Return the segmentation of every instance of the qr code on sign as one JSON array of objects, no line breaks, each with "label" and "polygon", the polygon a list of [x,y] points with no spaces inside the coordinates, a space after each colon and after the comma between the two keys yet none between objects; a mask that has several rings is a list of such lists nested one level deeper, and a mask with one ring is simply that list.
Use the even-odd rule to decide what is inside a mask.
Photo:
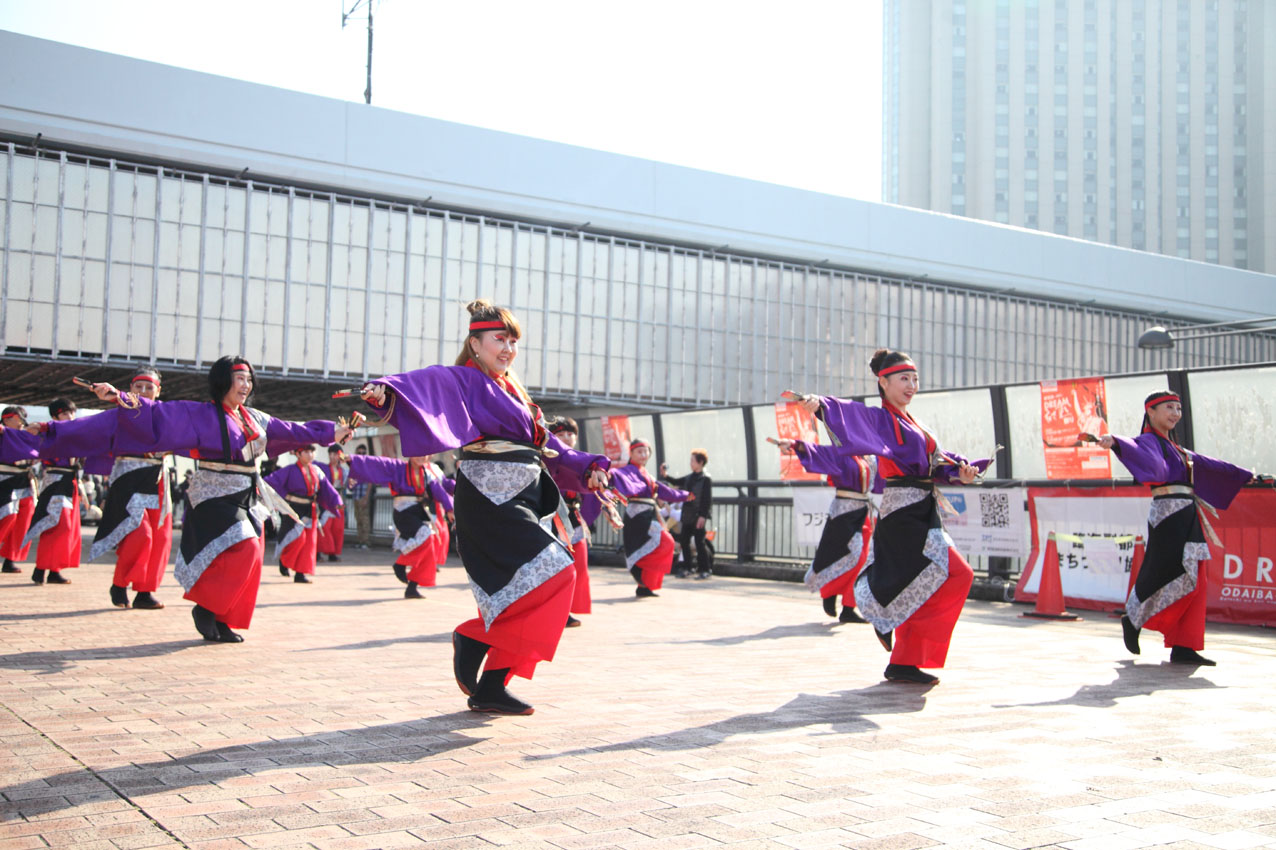
[{"label": "qr code on sign", "polygon": [[982,527],[989,528],[1008,528],[1010,524],[1010,493],[982,492],[979,494],[981,513]]}]

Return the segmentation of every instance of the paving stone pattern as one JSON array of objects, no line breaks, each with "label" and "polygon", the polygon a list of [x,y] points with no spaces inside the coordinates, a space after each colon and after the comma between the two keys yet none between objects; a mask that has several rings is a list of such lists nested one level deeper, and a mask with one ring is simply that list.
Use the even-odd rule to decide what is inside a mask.
[{"label": "paving stone pattern", "polygon": [[451,677],[449,632],[475,609],[460,565],[449,563],[425,601],[404,600],[384,549],[321,565],[314,585],[298,585],[266,567],[255,621],[242,645],[205,644],[195,638],[189,611],[170,575],[158,595],[170,606],[161,612],[116,610],[106,605],[111,565],[92,565],[70,572],[73,585],[36,587],[25,574],[0,576],[0,848],[314,848],[332,850],[414,847],[669,850],[704,847],[902,850],[940,846],[992,850],[1276,847],[1276,642],[1268,630],[1210,625],[1206,650],[1219,668],[1174,667],[1151,632],[1137,661],[1124,653],[1117,621],[1093,612],[1076,624],[1022,620],[1019,606],[968,601],[941,684],[930,689],[881,681],[886,658],[867,626],[832,624],[801,585],[719,577],[705,582],[670,579],[658,599],[637,600],[626,572],[594,568],[595,612],[564,636],[557,659],[511,689],[538,707],[531,717],[495,718],[469,712]]}]

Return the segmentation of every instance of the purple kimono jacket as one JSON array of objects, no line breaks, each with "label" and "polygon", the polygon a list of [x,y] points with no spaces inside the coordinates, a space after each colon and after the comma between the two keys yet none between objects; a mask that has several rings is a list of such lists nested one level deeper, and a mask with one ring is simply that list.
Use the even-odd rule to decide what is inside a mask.
[{"label": "purple kimono jacket", "polygon": [[[839,442],[841,448],[857,455],[874,455],[893,464],[900,474],[934,479],[937,484],[959,482],[958,469],[951,461],[936,457],[933,470],[925,433],[914,423],[893,414],[883,407],[872,407],[860,402],[823,396],[820,414],[828,429]],[[992,458],[971,461],[952,452],[944,452],[953,461],[968,463],[982,473],[992,463]],[[884,468],[880,474],[888,475]]]},{"label": "purple kimono jacket", "polygon": [[[350,459],[349,473],[352,480],[370,484],[389,486],[394,497],[424,498],[424,494],[418,494],[408,477],[409,460],[398,459],[367,455],[353,455]],[[442,504],[446,512],[453,510],[452,496],[439,478],[435,477],[427,467],[422,467],[427,495],[431,500]]]},{"label": "purple kimono jacket", "polygon": [[[438,365],[377,379],[371,383],[382,384],[392,391],[391,411],[372,407],[381,416],[389,415],[389,423],[399,430],[403,455],[424,456],[457,448],[484,438],[508,440],[531,445],[537,429],[531,410],[479,370],[470,367]],[[608,469],[610,462],[605,456],[589,454],[570,449],[553,435],[547,435],[544,447],[556,452],[556,456],[545,455],[543,459],[550,474],[559,480],[576,482],[574,489],[585,490],[590,468]]]},{"label": "purple kimono jacket", "polygon": [[1199,498],[1217,509],[1226,509],[1243,486],[1253,478],[1253,472],[1227,462],[1183,449],[1193,463],[1190,473],[1178,450],[1167,440],[1154,432],[1147,432],[1132,438],[1113,435],[1114,444],[1112,450],[1137,482],[1145,484],[1191,484]]},{"label": "purple kimono jacket", "polygon": [[835,488],[865,493],[872,488],[876,462],[874,456],[862,457],[844,447],[823,446],[798,440],[794,442],[794,449],[804,469],[809,472],[828,476]]},{"label": "purple kimono jacket", "polygon": [[154,401],[126,394],[137,408],[117,407],[86,419],[50,423],[40,449],[41,456],[84,456],[102,454],[103,442],[107,443],[111,455],[137,455],[169,451],[187,454],[194,458],[220,462],[224,460],[218,413],[227,419],[227,433],[233,463],[245,464],[265,453],[280,454],[312,444],[327,444],[333,441],[335,422],[318,420],[302,423],[278,419],[255,409],[246,408],[258,425],[259,437],[250,447],[238,421],[207,402],[175,401]]},{"label": "purple kimono jacket", "polygon": [[[299,464],[293,464],[280,468],[263,478],[279,495],[286,497],[290,495],[304,497],[308,496],[308,487]],[[340,508],[341,498],[326,476],[317,464],[312,463],[317,480],[316,490],[314,497],[321,511],[335,512]]]}]

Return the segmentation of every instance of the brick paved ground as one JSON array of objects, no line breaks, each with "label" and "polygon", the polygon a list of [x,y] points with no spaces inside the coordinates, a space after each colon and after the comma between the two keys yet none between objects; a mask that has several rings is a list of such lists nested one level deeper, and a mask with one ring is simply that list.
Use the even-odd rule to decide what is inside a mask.
[{"label": "brick paved ground", "polygon": [[802,587],[742,579],[673,581],[658,600],[635,601],[628,576],[617,569],[595,569],[595,613],[566,635],[557,660],[512,689],[538,707],[532,718],[493,718],[469,713],[451,678],[449,633],[474,608],[460,566],[449,566],[425,601],[403,601],[384,550],[324,566],[315,585],[296,585],[267,570],[254,626],[241,646],[195,641],[188,608],[169,577],[160,595],[170,607],[158,612],[107,609],[108,565],[76,569],[70,587],[34,587],[25,575],[0,578],[0,847],[145,848],[471,848],[797,848],[848,847],[902,850],[940,845],[998,850],[1053,846],[1084,850],[1276,847],[1276,737],[1272,711],[1276,640],[1261,629],[1210,627],[1207,651],[1221,666],[1196,670],[1169,665],[1149,633],[1137,663],[1125,657],[1116,621],[1093,614],[1074,624],[1023,621],[1014,606],[968,602],[942,684],[932,690],[880,682],[885,656],[865,626],[831,626]]}]

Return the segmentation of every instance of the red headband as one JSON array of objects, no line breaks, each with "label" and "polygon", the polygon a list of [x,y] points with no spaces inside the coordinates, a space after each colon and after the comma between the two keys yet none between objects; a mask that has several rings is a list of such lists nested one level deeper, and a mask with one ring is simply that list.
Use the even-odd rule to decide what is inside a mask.
[{"label": "red headband", "polygon": [[916,372],[917,368],[913,362],[905,361],[883,369],[877,373],[877,377],[884,377],[897,372],[910,371]]},{"label": "red headband", "polygon": [[472,321],[469,326],[469,332],[485,330],[506,329],[506,325],[504,321],[498,320],[489,320],[485,321]]},{"label": "red headband", "polygon": [[651,444],[644,439],[636,439],[631,441],[629,447],[631,451],[636,447],[642,445],[651,448]]},{"label": "red headband", "polygon": [[1170,401],[1181,401],[1180,396],[1171,392],[1165,394],[1159,395],[1145,402],[1145,412],[1162,403]]},{"label": "red headband", "polygon": [[231,367],[231,372],[241,372],[239,371],[251,372],[251,367],[247,364],[236,364]]},{"label": "red headband", "polygon": [[129,383],[135,383],[141,381],[157,384],[160,382],[150,375],[141,374],[134,376]]}]

